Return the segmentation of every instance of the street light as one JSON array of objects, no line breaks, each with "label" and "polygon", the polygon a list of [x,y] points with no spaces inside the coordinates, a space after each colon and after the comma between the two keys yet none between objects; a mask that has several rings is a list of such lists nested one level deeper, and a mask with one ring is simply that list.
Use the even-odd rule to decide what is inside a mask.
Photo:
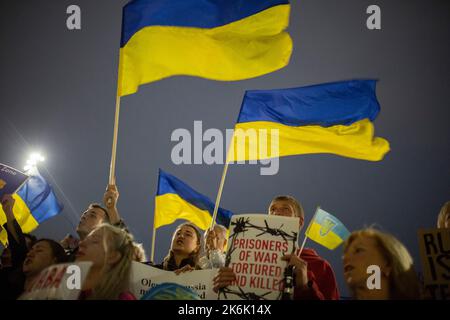
[{"label": "street light", "polygon": [[26,164],[24,168],[25,171],[27,171],[31,169],[36,166],[39,162],[41,162],[45,161],[45,158],[39,153],[32,153],[29,158],[26,162]]}]

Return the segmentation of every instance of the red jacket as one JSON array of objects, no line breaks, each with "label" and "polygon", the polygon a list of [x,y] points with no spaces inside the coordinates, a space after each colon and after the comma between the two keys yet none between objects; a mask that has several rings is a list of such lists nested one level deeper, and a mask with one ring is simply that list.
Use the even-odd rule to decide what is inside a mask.
[{"label": "red jacket", "polygon": [[304,260],[307,264],[308,272],[308,283],[309,289],[294,288],[294,300],[339,300],[339,293],[334,273],[329,263],[323,259],[312,249],[304,248],[301,254],[300,258]]}]

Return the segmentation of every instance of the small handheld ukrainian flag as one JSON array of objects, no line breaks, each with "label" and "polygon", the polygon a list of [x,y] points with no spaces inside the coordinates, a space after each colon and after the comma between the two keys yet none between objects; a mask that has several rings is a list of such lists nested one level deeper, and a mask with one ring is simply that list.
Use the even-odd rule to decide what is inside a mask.
[{"label": "small handheld ukrainian flag", "polygon": [[304,235],[309,238],[331,250],[336,248],[347,239],[350,233],[341,221],[329,213],[318,207],[315,214],[306,231]]}]

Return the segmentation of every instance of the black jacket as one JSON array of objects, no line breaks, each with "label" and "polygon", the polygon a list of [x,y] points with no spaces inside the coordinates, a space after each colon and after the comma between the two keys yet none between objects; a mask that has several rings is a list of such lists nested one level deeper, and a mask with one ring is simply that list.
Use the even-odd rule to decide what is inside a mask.
[{"label": "black jacket", "polygon": [[25,238],[21,228],[17,221],[13,221],[13,226],[18,236],[18,241],[16,241],[8,231],[7,224],[3,224],[3,228],[8,232],[8,243],[11,253],[12,266],[0,269],[0,300],[16,300],[24,290],[25,278],[26,278],[22,270],[23,263],[26,257],[28,250]]},{"label": "black jacket", "polygon": [[187,265],[189,265],[194,268],[197,269],[198,269],[194,260],[192,257],[187,258],[182,260],[180,264],[181,265],[177,265],[175,261],[175,258],[172,256],[169,260],[166,269],[164,269],[164,262],[160,264],[156,265],[152,265],[156,268],[162,269],[169,271],[174,271],[183,267]]}]

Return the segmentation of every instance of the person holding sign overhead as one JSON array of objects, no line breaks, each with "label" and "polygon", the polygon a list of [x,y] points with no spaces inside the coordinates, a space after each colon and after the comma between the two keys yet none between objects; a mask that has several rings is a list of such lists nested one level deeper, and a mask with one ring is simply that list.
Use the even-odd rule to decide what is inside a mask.
[{"label": "person holding sign overhead", "polygon": [[[382,232],[372,228],[368,228],[353,232],[344,244],[344,253],[343,257],[344,271],[344,277],[349,288],[356,300],[412,300],[420,298],[420,294],[418,278],[414,268],[412,258],[408,251],[402,243],[393,236]],[[373,275],[368,272],[369,267],[378,267],[379,273],[379,281],[378,286],[376,280],[370,285],[369,277]],[[373,276],[378,276],[375,270]]]},{"label": "person holding sign overhead", "polygon": [[[294,294],[293,298],[296,300],[335,300],[339,299],[339,293],[334,273],[329,263],[318,255],[313,249],[304,248],[300,253],[298,249],[296,254],[287,254],[281,258],[288,262],[288,266],[293,266],[294,280]],[[294,197],[286,195],[274,197],[269,206],[268,213],[274,215],[290,217],[299,217],[300,221],[299,230],[304,226],[304,212],[302,206]],[[231,268],[225,267],[219,269],[217,276],[214,279],[214,284],[215,290],[229,285],[237,278]]]}]

